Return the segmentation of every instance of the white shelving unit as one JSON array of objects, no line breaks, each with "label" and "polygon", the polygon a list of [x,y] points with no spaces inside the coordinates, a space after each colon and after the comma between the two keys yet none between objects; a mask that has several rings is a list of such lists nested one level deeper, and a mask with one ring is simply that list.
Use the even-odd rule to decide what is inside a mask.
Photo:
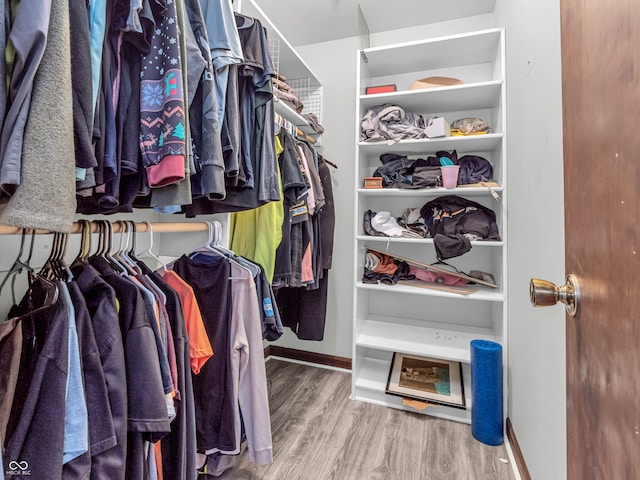
[{"label": "white shelving unit", "polygon": [[[506,279],[507,219],[505,85],[505,36],[504,29],[499,28],[421,41],[366,49],[358,52],[358,90],[357,94],[355,216],[357,223],[354,251],[356,283],[354,287],[352,398],[405,410],[400,397],[384,394],[394,352],[461,362],[467,409],[439,406],[426,409],[425,413],[470,424],[473,401],[471,397],[470,342],[474,339],[487,339],[503,345],[503,368],[507,379],[507,302]],[[425,263],[437,261],[433,239],[371,237],[364,233],[362,223],[365,210],[388,211],[399,217],[405,208],[418,208],[437,197],[452,194],[471,199],[495,211],[501,239],[497,241],[474,241],[470,252],[447,261],[462,271],[477,270],[489,272],[495,277],[498,288],[481,287],[476,292],[466,295],[402,284],[392,285],[362,283],[364,257],[368,247],[380,251]],[[491,189],[501,197],[497,201],[487,187],[471,187],[419,189],[363,189],[363,180],[381,165],[380,154],[397,153],[412,158],[425,158],[441,150],[448,151],[456,150],[459,156],[476,153],[491,162],[498,187]],[[493,133],[485,135],[406,140],[390,145],[385,142],[360,142],[360,121],[369,108],[385,103],[399,105],[407,111],[428,117],[441,116],[451,122],[462,117],[478,117],[490,124]],[[430,76],[445,76],[459,78],[464,84],[417,90],[408,90],[413,81]],[[397,92],[365,95],[366,86],[396,84]]]}]

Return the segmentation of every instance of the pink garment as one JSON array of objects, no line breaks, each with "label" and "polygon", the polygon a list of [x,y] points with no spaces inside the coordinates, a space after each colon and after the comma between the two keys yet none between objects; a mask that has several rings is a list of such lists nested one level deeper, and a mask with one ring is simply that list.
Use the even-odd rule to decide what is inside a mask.
[{"label": "pink garment", "polygon": [[184,155],[178,154],[171,154],[165,156],[160,163],[152,165],[146,166],[149,187],[154,188],[160,187],[180,182],[185,178],[185,172]]},{"label": "pink garment", "polygon": [[410,265],[410,273],[416,276],[416,279],[432,283],[443,283],[447,285],[465,285],[468,283],[462,279],[455,276],[431,271],[417,266]]},{"label": "pink garment", "polygon": [[314,281],[312,261],[312,253],[311,242],[309,242],[306,249],[302,259],[301,266],[301,283],[309,283]]}]

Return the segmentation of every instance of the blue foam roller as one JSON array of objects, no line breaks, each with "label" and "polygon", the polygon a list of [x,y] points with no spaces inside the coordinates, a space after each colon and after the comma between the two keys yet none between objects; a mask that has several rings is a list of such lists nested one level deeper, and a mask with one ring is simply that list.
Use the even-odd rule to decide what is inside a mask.
[{"label": "blue foam roller", "polygon": [[495,446],[500,445],[504,442],[503,425],[503,379],[502,356],[502,346],[498,343],[486,340],[471,340],[471,372],[472,406],[471,424],[473,437],[484,444]]}]

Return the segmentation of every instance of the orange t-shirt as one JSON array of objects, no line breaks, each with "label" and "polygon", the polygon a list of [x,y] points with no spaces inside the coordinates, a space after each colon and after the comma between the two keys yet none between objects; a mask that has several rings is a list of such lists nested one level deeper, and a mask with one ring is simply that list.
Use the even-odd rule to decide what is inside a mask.
[{"label": "orange t-shirt", "polygon": [[183,308],[186,328],[189,342],[190,365],[194,374],[198,374],[201,368],[214,353],[205,329],[201,313],[192,288],[181,277],[171,270],[168,270],[161,274],[168,285],[174,289],[180,298]]}]

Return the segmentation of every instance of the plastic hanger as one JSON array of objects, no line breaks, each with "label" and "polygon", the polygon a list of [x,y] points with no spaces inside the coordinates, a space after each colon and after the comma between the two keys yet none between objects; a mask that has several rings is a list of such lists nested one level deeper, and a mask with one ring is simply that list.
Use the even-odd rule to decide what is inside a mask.
[{"label": "plastic hanger", "polygon": [[68,241],[68,233],[54,232],[53,237],[51,251],[49,257],[40,271],[40,276],[52,280],[59,280],[67,282],[71,281],[74,277],[64,259],[66,253]]},{"label": "plastic hanger", "polygon": [[126,253],[126,256],[130,259],[135,263],[139,260],[138,259],[135,252],[136,248],[136,237],[137,231],[135,222],[128,220],[130,221],[126,221],[130,228],[131,234],[131,238],[130,247]]},{"label": "plastic hanger", "polygon": [[147,226],[149,233],[149,243],[147,249],[137,255],[137,259],[147,258],[151,258],[155,260],[162,268],[163,272],[166,272],[167,268],[166,264],[152,251],[153,245],[153,229],[151,223],[147,221],[142,222]]},{"label": "plastic hanger", "polygon": [[232,258],[235,256],[235,253],[227,249],[221,245],[222,233],[222,224],[218,221],[205,221],[208,228],[208,238],[206,242],[192,252],[192,257],[199,253],[214,253]]},{"label": "plastic hanger", "polygon": [[120,225],[120,242],[118,250],[114,254],[114,258],[124,267],[128,274],[136,276],[141,272],[134,263],[127,255],[127,251],[131,234],[131,227],[129,222],[120,220],[116,222]]},{"label": "plastic hanger", "polygon": [[62,238],[59,232],[53,232],[52,242],[49,255],[39,272],[40,276],[50,279],[54,278],[54,263],[60,254],[62,243]]},{"label": "plastic hanger", "polygon": [[127,270],[115,260],[111,254],[112,244],[113,240],[111,223],[105,220],[95,220],[95,222],[98,226],[98,248],[92,257],[98,257],[104,259],[113,270],[116,273],[123,275],[127,275]]},{"label": "plastic hanger", "polygon": [[[20,318],[30,317],[36,313],[51,306],[57,301],[58,295],[58,288],[54,282],[37,273],[30,265],[34,246],[35,232],[32,230],[29,252],[26,262],[21,260],[26,233],[26,229],[22,229],[22,234],[20,251],[16,260],[0,286],[0,291],[8,279],[12,276],[12,294],[14,305],[18,304],[15,297],[15,278],[23,270],[27,270],[29,286],[22,302],[27,310],[25,314],[20,316]],[[60,235],[57,236],[55,245],[52,243],[52,251],[50,257],[53,258],[53,254],[60,248]]]},{"label": "plastic hanger", "polygon": [[60,238],[58,232],[53,232],[52,242],[48,258],[45,261],[39,273],[40,275],[48,278],[51,274],[52,270],[52,263],[57,254],[59,247],[59,240]]},{"label": "plastic hanger", "polygon": [[208,230],[208,236],[207,241],[200,246],[195,249],[192,253],[196,254],[197,253],[202,253],[211,252],[218,253],[213,247],[215,239],[215,228],[212,221],[205,221]]},{"label": "plastic hanger", "polygon": [[29,252],[26,261],[22,261],[22,256],[24,248],[27,229],[22,228],[20,250],[19,251],[15,261],[0,284],[0,293],[9,279],[11,278],[11,288],[13,304],[16,305],[15,286],[15,281],[18,275],[22,273],[25,269],[29,273],[34,273],[33,268],[29,265],[33,251],[35,234],[32,230]]},{"label": "plastic hanger", "polygon": [[143,272],[140,266],[138,265],[139,261],[135,255],[136,237],[136,227],[135,222],[128,220],[130,221],[124,221],[128,228],[128,235],[127,240],[126,247],[122,255],[126,259],[133,270],[139,275],[143,275]]},{"label": "plastic hanger", "polygon": [[81,230],[80,234],[81,236],[81,241],[78,254],[72,262],[70,266],[72,268],[76,266],[85,264],[91,249],[91,238],[92,234],[91,221],[84,219],[82,219],[77,222],[80,224]]},{"label": "plastic hanger", "polygon": [[215,233],[214,238],[214,242],[213,247],[217,250],[222,252],[232,257],[236,256],[232,250],[228,249],[222,245],[223,235],[223,227],[220,221],[213,221],[214,231]]},{"label": "plastic hanger", "polygon": [[222,229],[220,222],[214,221],[205,221],[208,228],[208,238],[206,242],[192,252],[189,256],[190,258],[194,258],[199,254],[213,254],[222,256],[232,260],[235,254],[221,246],[219,242],[220,240]]},{"label": "plastic hanger", "polygon": [[116,272],[122,275],[126,275],[130,273],[128,269],[116,258],[114,256],[113,252],[114,238],[113,231],[113,227],[112,223],[108,221],[104,221],[106,230],[107,249],[105,253],[106,258],[112,263]]},{"label": "plastic hanger", "polygon": [[26,293],[22,304],[27,311],[18,317],[21,319],[30,318],[37,313],[54,305],[58,298],[59,290],[57,285],[52,281],[39,274],[29,272],[29,287]]},{"label": "plastic hanger", "polygon": [[54,278],[67,282],[71,281],[74,277],[68,266],[65,261],[68,243],[69,233],[59,233],[59,249],[57,253],[57,256],[54,260]]}]

